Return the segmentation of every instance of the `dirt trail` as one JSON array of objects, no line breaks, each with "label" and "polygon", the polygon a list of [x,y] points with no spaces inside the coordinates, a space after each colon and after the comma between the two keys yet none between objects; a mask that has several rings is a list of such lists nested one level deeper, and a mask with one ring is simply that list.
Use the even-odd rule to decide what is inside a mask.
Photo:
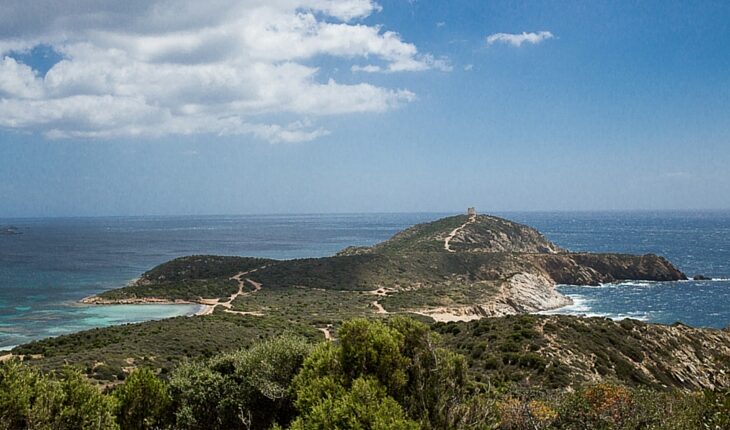
[{"label": "dirt trail", "polygon": [[[258,292],[262,289],[262,284],[254,281],[248,278],[243,277],[265,267],[264,266],[259,268],[239,273],[228,279],[235,280],[238,284],[238,291],[231,295],[225,302],[221,302],[220,299],[204,299],[199,302],[206,307],[197,314],[200,315],[207,315],[212,313],[218,305],[226,308],[225,312],[243,315],[248,315],[263,316],[263,313],[259,312],[248,312],[231,310],[233,301],[240,296],[244,296]],[[245,284],[247,281],[255,288],[250,292],[244,292]]]},{"label": "dirt trail", "polygon": [[376,313],[379,314],[386,314],[388,313],[378,301],[374,301],[370,304],[376,308]]},{"label": "dirt trail", "polygon": [[[386,297],[390,293],[397,291],[391,288],[381,287],[368,293],[378,297]],[[375,313],[380,314],[386,314],[390,313],[379,303],[379,300],[376,300],[370,303],[376,309]]]},{"label": "dirt trail", "polygon": [[250,283],[254,288],[254,290],[250,293],[245,293],[244,295],[252,294],[257,292],[262,289],[262,284],[247,278],[246,281]]},{"label": "dirt trail", "polygon": [[334,338],[330,330],[332,326],[331,325],[327,325],[327,326],[322,328],[318,328],[319,331],[323,332],[324,336],[325,336],[325,340],[329,341],[333,341],[335,339]]},{"label": "dirt trail", "polygon": [[465,223],[451,231],[451,233],[445,238],[444,243],[444,249],[449,252],[457,252],[450,248],[450,241],[463,229],[469,224],[476,221],[476,215],[470,215],[468,219]]},{"label": "dirt trail", "polygon": [[247,316],[264,316],[264,312],[252,311],[236,311],[228,309],[223,310],[228,313]]}]

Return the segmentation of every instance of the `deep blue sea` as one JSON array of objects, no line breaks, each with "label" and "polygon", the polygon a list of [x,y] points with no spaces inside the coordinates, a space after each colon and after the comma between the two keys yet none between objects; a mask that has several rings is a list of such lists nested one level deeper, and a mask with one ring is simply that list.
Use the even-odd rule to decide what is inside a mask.
[{"label": "deep blue sea", "polygon": [[[81,298],[109,289],[123,286],[153,266],[179,256],[194,254],[244,255],[283,259],[331,255],[348,245],[370,245],[386,239],[398,231],[416,223],[437,219],[448,214],[406,214],[286,215],[276,216],[136,217],[37,219],[0,219],[0,224],[17,226],[23,234],[0,237],[0,350],[36,339],[96,327],[194,313],[197,307],[188,305],[86,306],[77,303]],[[702,274],[717,279],[712,281],[661,283],[628,283],[595,287],[560,286],[561,291],[573,298],[575,304],[558,312],[608,316],[614,318],[629,317],[664,323],[681,321],[694,326],[724,327],[730,324],[730,212],[671,212],[543,213],[532,212],[497,214],[535,227],[560,246],[577,251],[644,253],[652,252],[666,256],[688,275]]]}]

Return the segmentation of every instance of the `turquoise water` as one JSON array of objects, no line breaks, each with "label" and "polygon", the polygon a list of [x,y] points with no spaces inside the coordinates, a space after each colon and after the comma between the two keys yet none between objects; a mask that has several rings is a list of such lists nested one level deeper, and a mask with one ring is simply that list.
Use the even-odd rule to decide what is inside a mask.
[{"label": "turquoise water", "polygon": [[[153,266],[179,256],[195,254],[245,255],[283,259],[331,255],[348,245],[369,245],[385,240],[396,232],[413,224],[437,219],[448,214],[377,214],[178,217],[138,217],[47,219],[0,219],[0,225],[16,225],[23,234],[0,237],[0,349],[37,339],[90,328],[195,313],[195,307],[184,305],[82,306],[77,303],[81,298],[126,284]],[[700,274],[721,280],[671,283],[626,283],[595,288],[563,286],[560,290],[573,297],[577,304],[559,311],[565,313],[601,315],[617,318],[628,316],[652,321],[670,323],[678,320],[694,326],[725,327],[730,321],[730,212],[635,212],[559,213],[507,213],[497,214],[535,227],[559,245],[574,251],[645,253],[652,252],[666,256],[689,275]]]},{"label": "turquoise water", "polygon": [[77,305],[76,313],[77,317],[73,322],[69,321],[62,325],[47,328],[46,332],[52,335],[60,335],[91,328],[126,323],[130,323],[167,318],[184,315],[193,315],[200,309],[200,305],[182,305],[149,304],[145,305],[103,305],[93,306]]},{"label": "turquoise water", "polygon": [[84,297],[125,285],[151,267],[179,256],[198,254],[244,255],[283,259],[331,255],[350,244],[367,245],[381,241],[411,224],[439,218],[440,214],[228,216],[198,217],[136,217],[37,219],[1,219],[0,225],[15,225],[23,234],[0,237],[0,350],[37,339],[97,327],[191,314],[197,310],[195,306],[181,305],[82,306],[77,302]]}]

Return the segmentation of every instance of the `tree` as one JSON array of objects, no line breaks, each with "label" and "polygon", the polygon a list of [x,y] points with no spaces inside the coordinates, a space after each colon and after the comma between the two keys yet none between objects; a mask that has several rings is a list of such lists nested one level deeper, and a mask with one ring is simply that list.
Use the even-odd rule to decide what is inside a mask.
[{"label": "tree", "polygon": [[[461,356],[438,347],[438,339],[426,325],[409,318],[397,317],[384,322],[356,319],[345,322],[338,332],[339,344],[326,343],[318,345],[306,360],[294,382],[297,392],[296,406],[302,414],[302,420],[298,421],[300,426],[312,422],[324,422],[318,416],[318,411],[340,405],[335,399],[352,398],[355,381],[367,381],[367,390],[375,390],[374,384],[383,389],[388,399],[380,399],[385,403],[397,402],[408,417],[425,428],[444,429],[455,429],[480,428],[494,420],[493,401],[468,377],[466,360]],[[343,409],[355,413],[355,408]]]},{"label": "tree", "polygon": [[386,389],[374,378],[361,377],[354,380],[350,389],[335,396],[328,396],[323,399],[295,421],[290,428],[294,430],[337,430],[342,429],[365,430],[415,430],[420,428],[418,423],[408,418],[400,404],[386,394]]},{"label": "tree", "polygon": [[18,360],[13,360],[0,367],[0,429],[19,429],[29,427],[29,419],[36,395],[36,387],[39,382],[40,376],[37,372],[23,365]]},{"label": "tree", "polygon": [[301,338],[285,335],[259,343],[248,349],[218,356],[204,363],[185,363],[174,372],[170,382],[171,392],[175,405],[176,427],[184,429],[268,429],[273,423],[288,424],[294,415],[294,396],[291,383],[311,349],[311,345]]},{"label": "tree", "polygon": [[125,383],[112,392],[117,400],[117,421],[124,430],[143,430],[163,427],[169,419],[171,400],[166,386],[153,372],[145,368],[135,370],[126,380]]},{"label": "tree", "polygon": [[32,368],[16,361],[0,366],[0,429],[7,430],[15,429],[94,430],[118,429],[113,414],[113,399],[103,395],[99,390],[83,377],[79,371],[66,367],[56,379],[56,375],[47,376]]},{"label": "tree", "polygon": [[114,416],[114,399],[101,393],[98,388],[94,386],[76,369],[65,367],[61,373],[61,380],[60,385],[62,394],[60,398],[61,402],[53,421],[53,429],[58,430],[91,430],[118,429]]}]

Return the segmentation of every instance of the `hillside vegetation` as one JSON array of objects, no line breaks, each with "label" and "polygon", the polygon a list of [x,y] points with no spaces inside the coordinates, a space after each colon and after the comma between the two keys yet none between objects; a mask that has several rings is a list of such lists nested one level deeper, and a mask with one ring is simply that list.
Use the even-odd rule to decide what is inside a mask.
[{"label": "hillside vegetation", "polygon": [[436,324],[432,329],[442,335],[445,343],[466,356],[472,372],[478,380],[488,380],[495,384],[516,384],[526,387],[563,388],[607,379],[619,381],[627,385],[664,389],[673,387],[692,390],[730,388],[730,338],[730,331],[691,328],[680,323],[670,326],[651,324],[629,319],[618,321],[602,318],[585,318],[561,315],[519,315],[460,323]]},{"label": "hillside vegetation", "polygon": [[[6,429],[44,428],[65,429],[259,429],[391,429],[395,430],[540,429],[692,430],[701,429],[727,429],[730,425],[730,392],[724,388],[693,393],[673,390],[660,391],[607,381],[578,384],[570,391],[539,388],[524,391],[518,387],[495,386],[489,378],[474,378],[467,358],[456,352],[426,325],[400,316],[383,321],[356,319],[344,322],[336,334],[338,341],[313,343],[302,337],[285,335],[254,342],[247,347],[195,361],[186,361],[167,374],[159,375],[145,366],[132,371],[123,382],[99,391],[77,371],[67,367],[56,373],[44,373],[14,360],[0,365],[0,425]],[[510,324],[518,323],[520,331],[528,330],[525,320],[505,319]],[[471,325],[447,325],[450,334],[454,328],[480,329]]]}]

